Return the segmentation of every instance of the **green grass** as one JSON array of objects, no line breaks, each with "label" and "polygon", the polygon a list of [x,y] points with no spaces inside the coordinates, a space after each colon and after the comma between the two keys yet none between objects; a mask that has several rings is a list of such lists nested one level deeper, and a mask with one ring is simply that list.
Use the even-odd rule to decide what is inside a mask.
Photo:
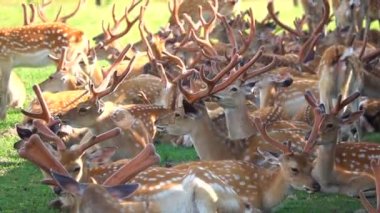
[{"label": "green grass", "polygon": [[[0,121],[0,212],[55,212],[47,207],[47,203],[55,197],[46,186],[42,186],[39,182],[42,176],[39,170],[24,160],[19,158],[13,147],[13,143],[17,141],[17,137],[10,134],[9,130],[13,128],[16,123],[20,122],[22,116],[19,110],[9,110],[6,121]],[[360,207],[359,202],[355,199],[348,198],[343,196],[322,194],[318,193],[311,195],[302,192],[298,192],[286,200],[277,210],[279,212],[352,212]],[[101,20],[110,20],[110,13],[111,9],[110,4],[100,7],[94,7],[94,1],[88,0],[85,9],[81,10],[74,19],[69,21],[69,25],[82,29],[91,38],[101,32]],[[10,1],[0,0],[0,19],[1,27],[19,26],[22,24],[21,1]],[[152,1],[146,13],[147,26],[152,32],[156,31],[161,26],[165,26],[169,16],[166,1]],[[163,163],[177,163],[197,159],[196,155],[193,149],[185,148],[176,148],[166,144],[159,144],[158,151],[161,156]],[[24,80],[28,93],[28,100],[34,97],[31,88],[33,84],[40,82],[55,70],[51,66],[42,68],[18,68],[13,70]],[[289,23],[296,17],[300,17],[302,12],[300,8],[292,8],[290,0],[276,1],[275,8],[281,11],[280,18]],[[260,20],[266,15],[266,0],[258,0],[256,1],[247,1],[243,3],[243,9],[252,6],[256,18]],[[139,40],[139,34],[135,28],[124,40],[126,42],[133,42]],[[59,0],[59,2],[65,2],[63,13],[74,8],[76,0],[65,1]],[[123,7],[129,0],[117,1],[117,9],[119,15],[123,12]],[[57,9],[58,3],[53,8],[48,10],[49,17],[53,17]],[[379,141],[380,135],[370,135],[368,139]]]}]

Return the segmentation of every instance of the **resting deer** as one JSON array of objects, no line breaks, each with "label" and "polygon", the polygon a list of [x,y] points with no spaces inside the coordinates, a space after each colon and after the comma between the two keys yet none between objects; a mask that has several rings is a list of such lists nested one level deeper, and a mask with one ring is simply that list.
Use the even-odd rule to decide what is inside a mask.
[{"label": "resting deer", "polygon": [[376,186],[376,198],[377,204],[376,209],[373,207],[362,192],[358,195],[360,195],[360,200],[364,208],[370,213],[376,213],[380,211],[380,169],[380,161],[378,160],[372,160],[370,164],[373,174],[375,178]]},{"label": "resting deer", "polygon": [[[74,186],[79,186],[75,179],[71,178],[61,163],[57,159],[53,157],[52,153],[48,151],[38,135],[34,134],[22,145],[19,151],[20,156],[29,160],[38,166],[53,177],[53,179],[46,179],[42,182],[59,186],[64,190],[59,199],[53,201],[51,204],[55,205],[67,210],[70,212],[78,212],[77,208],[82,209],[93,210],[94,206],[98,206],[101,209],[116,205],[117,207],[118,201],[111,205],[103,200],[92,200],[104,196],[99,194],[100,191],[92,190],[98,186],[99,186],[100,190],[103,186],[91,184],[90,191],[95,193],[88,193],[83,197],[77,197],[84,190],[75,191],[79,189],[72,186],[73,182],[77,184]],[[153,146],[151,145],[146,148],[137,156],[117,169],[115,169],[112,165],[108,168],[98,170],[93,174],[97,174],[100,176],[108,176],[104,182],[107,186],[112,186],[123,184],[125,187],[115,187],[115,189],[120,189],[122,193],[123,189],[132,192],[139,186],[135,184],[124,184],[141,171],[158,162],[159,158],[156,154]],[[143,209],[146,207],[144,203],[134,203],[136,209]],[[82,186],[86,186],[87,184],[80,183]],[[55,171],[59,173],[51,173],[51,171]],[[100,139],[92,138],[96,140],[102,140]],[[112,188],[110,190],[112,193]],[[81,198],[86,198],[82,200]]]},{"label": "resting deer", "polygon": [[[315,160],[315,165],[312,172],[313,177],[316,179],[321,186],[321,191],[329,193],[341,193],[350,196],[357,196],[360,191],[373,188],[373,179],[362,171],[355,170],[354,168],[343,168],[339,162],[348,160],[338,154],[342,152],[342,146],[354,147],[353,144],[347,143],[343,144],[338,141],[339,130],[342,125],[349,124],[362,115],[361,111],[351,113],[349,116],[339,116],[339,112],[347,105],[359,96],[357,92],[342,100],[342,96],[339,96],[337,103],[331,111],[330,113],[324,112],[323,105],[319,105],[312,93],[306,91],[305,98],[314,110],[314,123],[319,123],[318,130],[319,138],[317,141],[316,145],[318,145],[317,152],[317,157]],[[349,164],[354,165],[352,158]],[[354,152],[358,150],[359,149],[355,149]]]},{"label": "resting deer", "polygon": [[60,54],[62,50],[62,47],[68,47],[70,51],[82,53],[87,46],[87,40],[82,31],[71,28],[64,24],[56,22],[50,23],[9,28],[4,28],[0,30],[0,45],[2,47],[0,54],[0,68],[2,73],[1,77],[0,98],[0,118],[5,119],[7,100],[6,96],[8,89],[10,74],[14,67],[24,66],[37,67],[44,66],[52,62],[47,55],[52,54]]},{"label": "resting deer", "polygon": [[[261,210],[268,211],[280,203],[285,198],[289,188],[293,188],[313,192],[319,190],[319,184],[310,176],[312,167],[307,153],[310,151],[310,144],[313,142],[311,138],[305,147],[305,153],[300,154],[289,151],[288,147],[271,139],[268,142],[282,150],[283,154],[278,158],[267,154],[273,163],[280,166],[270,170],[266,169],[247,162],[231,160],[217,161],[204,161],[187,163],[175,166],[169,169],[159,168],[152,168],[145,171],[136,176],[131,182],[134,183],[140,183],[142,186],[130,199],[134,201],[155,201],[161,203],[171,202],[168,198],[171,194],[175,193],[177,199],[177,205],[173,205],[171,209],[173,211],[182,212],[185,206],[193,211],[194,204],[199,206],[209,204],[201,209],[207,209],[207,212],[212,212],[218,209],[222,212],[240,212],[245,209],[239,205],[245,204],[246,208],[257,208]],[[191,186],[195,187],[192,198],[196,202],[189,203],[188,191]],[[257,119],[256,123],[262,134],[266,136],[265,130],[261,123]],[[174,190],[181,187],[184,191]],[[242,200],[236,200],[236,195]],[[203,202],[197,201],[203,197]],[[201,195],[207,195],[207,199]],[[163,211],[169,211],[166,209],[160,209]],[[215,200],[214,196],[220,198]]]}]

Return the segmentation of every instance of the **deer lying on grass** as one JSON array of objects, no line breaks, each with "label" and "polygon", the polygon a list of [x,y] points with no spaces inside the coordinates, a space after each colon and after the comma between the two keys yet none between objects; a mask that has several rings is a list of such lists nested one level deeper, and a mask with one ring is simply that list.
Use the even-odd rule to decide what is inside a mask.
[{"label": "deer lying on grass", "polygon": [[376,187],[376,198],[377,204],[376,209],[372,206],[365,196],[363,192],[360,193],[360,199],[361,203],[366,210],[370,213],[376,213],[380,211],[380,169],[380,161],[378,160],[372,160],[370,164],[371,170],[372,168],[373,176],[375,177]]},{"label": "deer lying on grass", "polygon": [[[89,210],[96,211],[95,206],[101,209],[108,208],[114,212],[119,212],[115,208],[120,206],[119,201],[107,202],[107,200],[113,200],[106,196],[108,193],[99,193],[98,189],[102,190],[104,187],[100,185],[94,184],[86,184],[82,183],[78,184],[75,179],[71,178],[61,163],[54,158],[51,152],[48,151],[38,135],[34,134],[23,145],[19,152],[20,156],[29,160],[38,166],[53,177],[53,179],[46,179],[42,182],[60,186],[64,191],[58,199],[51,202],[52,205],[65,209],[70,212],[82,212],[82,210]],[[132,193],[140,185],[134,184],[124,184],[130,179],[140,172],[159,161],[159,157],[155,153],[154,147],[150,145],[143,150],[138,156],[116,169],[111,165],[105,169],[98,171],[95,170],[99,176],[104,176],[103,173],[109,177],[104,182],[105,185],[115,187],[105,187],[109,192],[114,192],[113,196],[117,196],[117,192],[126,193]],[[146,203],[129,202],[129,210],[141,210],[149,207]],[[106,201],[98,198],[103,197],[107,198]],[[86,185],[90,185],[87,191],[86,186]],[[100,140],[97,138],[92,138],[95,140]],[[57,173],[50,171],[56,171]],[[83,186],[80,188],[76,187]],[[88,193],[83,193],[84,191]]]},{"label": "deer lying on grass", "polygon": [[[284,154],[277,158],[268,154],[273,163],[281,165],[270,171],[247,162],[230,160],[226,161],[208,161],[194,162],[182,164],[169,169],[159,168],[151,168],[141,173],[130,182],[135,183],[140,183],[142,186],[130,199],[134,201],[154,201],[165,204],[170,201],[165,199],[174,192],[179,203],[171,208],[172,211],[182,211],[184,205],[193,210],[194,206],[189,203],[186,193],[191,182],[190,181],[202,183],[203,189],[208,188],[208,198],[203,198],[203,202],[192,202],[199,206],[208,204],[208,206],[200,209],[207,209],[208,212],[218,210],[224,213],[229,206],[228,212],[240,212],[245,209],[240,206],[245,204],[246,210],[256,208],[266,211],[277,205],[284,197],[290,187],[303,190],[302,189],[312,192],[319,190],[319,185],[311,178],[310,174],[312,167],[307,152],[311,150],[308,148],[313,141],[311,136],[303,154],[292,153],[286,146],[272,140],[267,141],[282,151]],[[193,197],[197,201],[201,196],[201,189],[198,184]],[[261,131],[262,135],[266,135],[265,129],[257,119],[256,124]],[[185,192],[176,190],[171,193],[167,193],[177,188],[183,188]],[[220,199],[213,198],[210,192],[214,193]],[[240,199],[236,200],[236,194]],[[166,209],[160,209],[163,211],[169,211]],[[232,192],[237,193],[233,196]]]},{"label": "deer lying on grass", "polygon": [[[339,112],[347,105],[359,96],[359,93],[354,93],[342,101],[342,96],[339,96],[337,103],[330,113],[326,113],[324,110],[323,105],[319,105],[312,93],[306,91],[305,98],[314,110],[314,123],[319,123],[318,130],[319,138],[317,141],[316,145],[318,145],[317,153],[317,157],[315,161],[315,165],[312,172],[313,177],[316,179],[321,186],[321,191],[329,193],[341,193],[350,196],[357,196],[360,191],[374,188],[373,187],[373,179],[362,170],[355,170],[355,168],[345,168],[340,165],[342,161],[346,162],[352,156],[345,157],[346,154],[359,155],[359,149],[355,149],[342,155],[342,147],[355,147],[350,143],[338,143],[339,128],[340,129],[342,125],[350,124],[362,114],[362,111],[354,112],[347,116],[339,116]],[[355,161],[351,158],[348,163],[351,165],[355,165]]]}]

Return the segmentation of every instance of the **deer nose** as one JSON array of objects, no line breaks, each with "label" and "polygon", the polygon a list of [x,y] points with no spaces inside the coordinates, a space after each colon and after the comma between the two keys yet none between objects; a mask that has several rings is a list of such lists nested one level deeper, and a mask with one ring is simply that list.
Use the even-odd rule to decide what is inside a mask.
[{"label": "deer nose", "polygon": [[312,186],[313,187],[313,191],[315,192],[319,192],[321,188],[320,184],[318,182],[314,182]]},{"label": "deer nose", "polygon": [[355,135],[357,133],[357,129],[355,128],[353,128],[350,130],[353,135]]},{"label": "deer nose", "polygon": [[55,194],[60,195],[62,191],[63,190],[59,187],[54,187],[53,190]]}]

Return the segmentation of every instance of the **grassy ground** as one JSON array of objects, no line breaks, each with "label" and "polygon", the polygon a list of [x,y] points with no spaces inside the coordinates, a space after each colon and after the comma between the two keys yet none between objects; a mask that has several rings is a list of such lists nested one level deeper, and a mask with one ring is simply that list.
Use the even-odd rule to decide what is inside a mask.
[{"label": "grassy ground", "polygon": [[[9,110],[6,121],[0,121],[0,212],[55,212],[48,208],[47,204],[54,196],[47,187],[43,186],[39,183],[41,176],[40,172],[33,166],[29,163],[19,158],[17,154],[13,149],[13,143],[18,139],[8,132],[22,117],[19,110]],[[334,195],[316,194],[310,195],[299,192],[287,199],[277,210],[279,212],[352,212],[360,207],[359,202],[355,199]],[[94,7],[94,1],[88,1],[86,6],[74,19],[69,21],[70,25],[84,30],[90,39],[101,31],[101,20],[110,20],[110,4],[100,7]],[[21,1],[10,1],[0,0],[0,24],[1,27],[19,26],[22,24]],[[148,28],[155,32],[160,26],[164,26],[169,16],[167,9],[167,3],[164,1],[152,1],[146,14]],[[45,79],[49,73],[53,72],[53,67],[47,67],[35,69],[23,68],[18,68],[13,71],[20,75],[26,85],[28,92],[28,101],[33,97],[31,86]],[[173,163],[197,159],[193,149],[181,148],[175,148],[168,145],[159,145],[158,149],[163,161]],[[292,8],[291,1],[288,0],[276,1],[276,8],[281,10],[281,19],[285,20],[289,22],[295,17],[302,13],[300,8]],[[266,11],[265,7],[266,1],[262,0],[248,1],[243,3],[244,9],[252,5],[256,19],[261,19],[266,15]],[[139,36],[136,30],[131,32],[125,40],[130,42],[139,40]],[[60,2],[65,2],[64,7],[64,11],[75,7],[75,3],[61,0]],[[124,3],[131,1],[117,1],[117,7],[119,14],[122,12]],[[47,12],[53,17],[56,7]],[[372,135],[370,139],[378,140],[380,136]]]}]

